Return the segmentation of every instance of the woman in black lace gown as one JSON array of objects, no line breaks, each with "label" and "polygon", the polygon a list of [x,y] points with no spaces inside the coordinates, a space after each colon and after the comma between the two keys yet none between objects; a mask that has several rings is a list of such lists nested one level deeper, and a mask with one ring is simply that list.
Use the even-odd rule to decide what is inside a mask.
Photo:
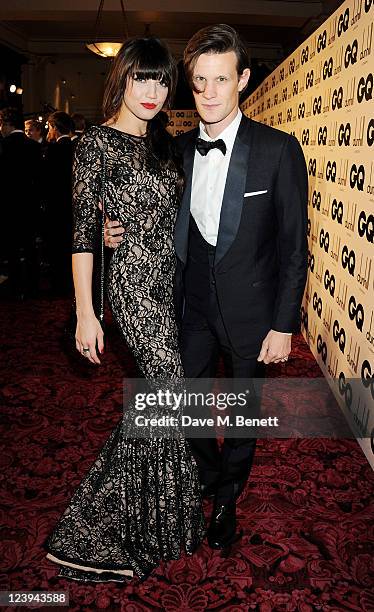
[{"label": "woman in black lace gown", "polygon": [[[77,349],[92,362],[100,363],[95,347],[101,352],[103,348],[103,333],[92,307],[91,287],[93,252],[99,217],[97,211],[101,190],[102,165],[105,158],[105,207],[108,218],[119,219],[126,228],[126,238],[111,259],[107,282],[107,293],[114,317],[126,342],[132,351],[141,372],[148,379],[170,379],[180,381],[183,374],[178,345],[172,292],[175,261],[173,246],[173,229],[183,184],[182,173],[169,136],[157,116],[175,89],[176,68],[168,50],[159,40],[151,39],[133,39],[125,43],[114,61],[108,80],[104,100],[105,125],[88,129],[78,145],[75,158],[73,195],[74,207],[73,270],[78,320],[76,336]],[[102,449],[46,543],[47,557],[61,565],[59,576],[84,581],[123,581],[135,574],[143,579],[162,560],[177,559],[183,550],[191,555],[205,535],[205,531],[197,469],[185,438],[131,437],[130,417],[134,409],[130,406]]]}]

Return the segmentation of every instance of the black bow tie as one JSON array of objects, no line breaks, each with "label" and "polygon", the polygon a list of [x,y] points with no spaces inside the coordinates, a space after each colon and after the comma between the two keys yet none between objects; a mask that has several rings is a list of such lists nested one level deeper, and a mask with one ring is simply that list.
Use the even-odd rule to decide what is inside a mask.
[{"label": "black bow tie", "polygon": [[202,156],[206,156],[211,149],[218,148],[225,156],[226,152],[226,146],[225,142],[221,139],[214,141],[207,141],[201,138],[197,138],[196,143],[196,149]]}]

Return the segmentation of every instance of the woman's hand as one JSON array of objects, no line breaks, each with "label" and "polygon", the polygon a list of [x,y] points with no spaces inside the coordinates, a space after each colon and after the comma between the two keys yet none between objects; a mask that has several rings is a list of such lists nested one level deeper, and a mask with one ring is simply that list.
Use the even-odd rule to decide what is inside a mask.
[{"label": "woman's hand", "polygon": [[93,363],[99,364],[101,363],[97,355],[96,348],[96,342],[99,353],[103,353],[104,349],[104,341],[103,343],[104,335],[100,323],[93,313],[89,315],[78,315],[77,325],[75,339],[76,337],[76,347],[79,352]]}]

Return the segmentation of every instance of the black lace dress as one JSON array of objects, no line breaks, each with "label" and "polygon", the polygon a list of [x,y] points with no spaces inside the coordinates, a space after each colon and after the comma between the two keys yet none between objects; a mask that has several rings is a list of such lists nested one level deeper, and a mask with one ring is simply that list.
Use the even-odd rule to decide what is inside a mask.
[{"label": "black lace dress", "polygon": [[[135,574],[142,579],[161,561],[179,558],[182,551],[192,554],[205,535],[205,530],[197,468],[187,441],[182,438],[172,439],[131,437],[129,414],[132,410],[131,405],[106,442],[93,465],[79,486],[58,523],[44,544],[49,559],[61,564],[59,576],[84,581],[124,581]],[[127,134],[108,126],[90,128],[78,144],[74,166],[74,222],[73,253],[92,252],[98,223],[97,204],[100,199],[103,151],[106,159],[106,212],[110,219],[117,219],[126,227],[125,238],[113,254],[108,271],[107,292],[113,315],[144,376],[148,379],[168,379],[181,380],[183,374],[178,344],[172,292],[175,258],[173,243],[173,230],[178,204],[175,173],[161,167],[150,151],[148,139]]]}]

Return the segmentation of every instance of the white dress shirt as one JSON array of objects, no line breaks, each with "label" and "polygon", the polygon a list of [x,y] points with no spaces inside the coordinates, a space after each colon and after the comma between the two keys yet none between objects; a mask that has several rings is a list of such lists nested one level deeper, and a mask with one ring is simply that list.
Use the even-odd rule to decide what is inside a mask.
[{"label": "white dress shirt", "polygon": [[204,125],[200,122],[200,138],[210,142],[221,139],[226,143],[226,152],[224,156],[220,149],[212,149],[203,157],[196,149],[195,153],[192,180],[191,203],[191,213],[195,220],[200,232],[205,240],[211,245],[216,246],[222,202],[231,155],[234,143],[242,116],[242,113],[239,108],[235,119],[215,138],[210,138],[204,129]]}]

